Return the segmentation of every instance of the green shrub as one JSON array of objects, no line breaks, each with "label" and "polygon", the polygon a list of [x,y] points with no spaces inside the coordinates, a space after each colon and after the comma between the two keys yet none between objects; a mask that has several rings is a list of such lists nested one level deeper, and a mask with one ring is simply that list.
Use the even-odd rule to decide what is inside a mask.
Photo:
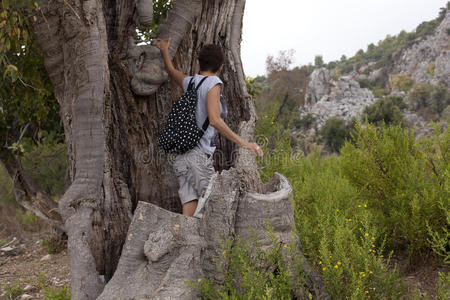
[{"label": "green shrub", "polygon": [[406,108],[406,104],[404,103],[402,98],[397,96],[388,96],[378,100],[371,105],[366,107],[363,112],[363,119],[367,119],[367,121],[371,123],[377,125],[381,125],[383,122],[387,125],[393,124],[394,125],[401,125],[405,124],[404,117],[403,119],[402,109]]},{"label": "green shrub", "polygon": [[414,81],[406,74],[398,74],[393,78],[391,82],[392,86],[399,90],[399,91],[408,92],[414,85]]},{"label": "green shrub", "polygon": [[5,284],[3,287],[3,289],[9,299],[16,299],[16,298],[24,293],[24,288],[19,280],[15,280],[12,284]]},{"label": "green shrub", "polygon": [[436,67],[435,63],[431,63],[428,67],[427,69],[427,73],[431,76],[434,77],[435,73],[435,67]]},{"label": "green shrub", "polygon": [[70,288],[66,286],[61,288],[55,288],[51,286],[47,286],[49,287],[44,287],[43,289],[45,300],[70,300],[71,298]]},{"label": "green shrub", "polygon": [[55,234],[43,239],[41,243],[43,247],[45,247],[48,253],[51,254],[55,254],[60,252],[66,248],[66,241],[62,239],[62,237]]},{"label": "green shrub", "polygon": [[[187,282],[190,286],[198,291],[198,299],[253,299],[257,300],[270,299],[292,299],[293,295],[298,296],[310,294],[302,288],[305,281],[303,274],[302,262],[296,259],[297,249],[292,244],[286,245],[279,242],[277,237],[273,233],[269,231],[269,236],[272,242],[270,246],[262,248],[255,236],[252,240],[247,240],[237,237],[233,242],[230,238],[222,244],[222,252],[216,263],[219,268],[220,276],[224,280],[220,283],[216,283],[209,279],[205,278],[200,278],[195,282]],[[266,269],[271,266],[270,270]]]},{"label": "green shrub", "polygon": [[[377,229],[378,225],[376,215],[367,204],[359,199],[359,191],[343,174],[340,158],[333,155],[326,157],[320,156],[320,151],[316,150],[306,156],[299,154],[287,156],[283,159],[271,157],[276,163],[271,162],[269,158],[260,162],[262,166],[261,173],[266,178],[270,178],[275,170],[287,176],[294,190],[296,231],[301,240],[304,252],[308,259],[322,274],[332,296],[337,299],[359,299],[368,295],[374,299],[395,299],[404,294],[404,288],[399,278],[398,272],[389,268],[389,255],[385,258],[383,253],[384,245],[382,232]],[[285,145],[284,153],[292,153],[292,149]]]},{"label": "green shrub", "polygon": [[437,257],[441,259],[445,264],[450,264],[450,211],[447,202],[447,207],[441,202],[436,205],[442,210],[442,211],[446,218],[446,222],[443,222],[442,226],[439,228],[432,229],[427,222],[427,226],[429,237],[428,241],[430,245]]},{"label": "green shrub", "polygon": [[440,300],[446,300],[450,299],[450,273],[447,273],[447,274],[439,272],[438,274],[437,291],[437,298]]},{"label": "green shrub", "polygon": [[279,167],[285,159],[289,160],[292,154],[292,147],[293,141],[287,130],[285,130],[281,124],[274,122],[274,114],[271,115],[266,115],[258,120],[256,128],[256,141],[262,148],[265,154],[262,158],[258,158],[260,170],[264,170],[261,174],[262,180],[266,182],[270,179],[274,171],[278,170]]},{"label": "green shrub", "polygon": [[445,210],[449,210],[450,189],[448,189],[450,178],[450,168],[448,162],[450,158],[450,134],[448,130],[442,133],[440,129],[436,128],[433,138],[425,138],[417,144],[414,139],[414,134],[397,126],[377,128],[367,123],[364,130],[359,122],[356,127],[354,144],[347,143],[341,150],[341,157],[344,176],[359,190],[358,198],[372,207],[381,231],[387,235],[388,249],[406,249],[411,257],[418,256],[422,253],[430,250],[427,222],[430,230],[439,230],[446,221],[444,211],[437,205],[442,204]]},{"label": "green shrub", "polygon": [[388,89],[382,88],[374,88],[371,90],[375,98],[381,98],[390,94],[390,91]]},{"label": "green shrub", "polygon": [[432,87],[430,84],[424,83],[420,83],[415,85],[408,95],[408,99],[412,108],[415,110],[419,110],[419,109],[427,106],[427,102],[428,102],[432,91]]},{"label": "green shrub", "polygon": [[27,210],[25,211],[21,208],[17,208],[16,211],[16,219],[22,226],[26,228],[31,229],[36,226],[36,225],[38,221],[38,217],[31,212]]},{"label": "green shrub", "polygon": [[59,196],[63,194],[65,189],[65,180],[67,162],[66,149],[65,143],[58,143],[53,141],[53,138],[45,138],[43,143],[38,146],[29,146],[29,149],[24,154],[21,160],[22,165],[24,169],[32,178],[43,191],[52,196]]},{"label": "green shrub", "polygon": [[369,295],[374,299],[381,299],[387,296],[395,298],[403,294],[403,289],[397,271],[388,269],[389,258],[383,258],[383,237],[377,229],[377,221],[365,203],[358,200],[358,190],[349,183],[344,177],[341,170],[339,158],[335,156],[324,158],[320,156],[318,151],[300,160],[296,168],[287,173],[294,188],[295,206],[295,217],[297,233],[301,238],[305,253],[314,264],[320,269],[331,294],[337,299],[359,299]]},{"label": "green shrub", "polygon": [[[271,138],[275,145],[278,157],[274,157],[275,152],[267,153],[267,157],[259,161],[261,177],[270,178],[275,170],[287,176],[294,190],[295,216],[296,231],[301,240],[305,256],[316,270],[320,271],[333,299],[361,299],[367,297],[374,299],[398,299],[405,296],[405,288],[396,269],[390,266],[389,258],[393,251],[405,252],[412,258],[433,252],[444,260],[449,247],[445,244],[448,240],[448,213],[450,209],[450,134],[447,130],[443,132],[434,124],[435,131],[433,137],[424,137],[416,143],[414,133],[397,126],[377,128],[373,125],[357,123],[352,144],[347,142],[341,150],[341,155],[322,156],[317,149],[306,156],[301,153],[294,153],[290,144],[285,142],[283,131],[272,132]],[[444,284],[437,293],[445,293]]]},{"label": "green shrub", "polygon": [[427,105],[429,108],[430,112],[441,115],[445,108],[449,106],[450,104],[450,93],[446,87],[442,85],[437,85],[439,86],[433,86],[429,98],[430,99]]},{"label": "green shrub", "polygon": [[344,144],[347,139],[350,138],[350,133],[352,129],[352,125],[344,120],[337,117],[329,118],[319,131],[320,140],[325,146],[328,150],[334,152],[338,152],[339,150]]},{"label": "green shrub", "polygon": [[12,205],[16,204],[15,198],[14,195],[12,188],[12,183],[10,177],[7,172],[3,165],[3,164],[0,163],[0,205]]},{"label": "green shrub", "polygon": [[315,121],[317,119],[311,114],[309,113],[305,115],[300,117],[298,117],[293,119],[292,124],[295,128],[306,128],[306,129],[310,128]]},{"label": "green shrub", "polygon": [[441,115],[443,120],[447,122],[448,123],[450,123],[450,105],[448,105],[443,111]]},{"label": "green shrub", "polygon": [[258,78],[255,78],[246,76],[245,78],[245,82],[247,90],[248,93],[254,98],[258,96],[261,92],[263,87],[261,83],[258,80]]},{"label": "green shrub", "polygon": [[415,86],[408,95],[408,99],[412,108],[417,111],[422,109],[426,112],[433,114],[441,115],[444,111],[450,104],[450,93],[446,87],[442,85],[432,85],[423,83],[415,85]]}]

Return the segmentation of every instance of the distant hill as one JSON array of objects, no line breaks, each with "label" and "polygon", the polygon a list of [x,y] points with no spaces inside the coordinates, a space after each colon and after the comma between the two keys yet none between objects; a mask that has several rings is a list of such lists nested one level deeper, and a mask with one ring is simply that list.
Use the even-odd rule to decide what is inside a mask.
[{"label": "distant hill", "polygon": [[[450,2],[447,2],[446,7],[441,8],[439,15],[436,19],[422,23],[412,32],[401,31],[398,35],[392,36],[388,36],[383,40],[379,41],[377,45],[373,44],[368,45],[366,51],[360,50],[352,57],[348,58],[343,56],[340,61],[332,61],[323,67],[333,71],[333,76],[336,77],[349,74],[361,73],[368,76],[374,72],[380,72],[381,69],[384,74],[406,71],[402,66],[414,64],[419,60],[425,59],[430,63],[438,57],[447,55],[442,52],[448,50],[448,41],[450,34],[450,22],[448,14],[450,7]],[[440,61],[442,68],[446,62]],[[407,71],[414,72],[409,67]],[[388,83],[386,77],[384,83]],[[416,50],[420,51],[419,54]]]},{"label": "distant hill", "polygon": [[441,9],[437,18],[431,21],[421,23],[413,32],[402,32],[394,36],[388,36],[377,44],[370,44],[366,51],[360,50],[354,56],[325,64],[320,56],[315,58],[315,64],[298,67],[291,69],[281,63],[289,60],[282,51],[278,60],[270,56],[267,61],[269,73],[267,77],[258,77],[253,80],[254,85],[259,85],[261,91],[255,98],[256,107],[259,115],[275,114],[273,120],[288,128],[299,138],[305,138],[318,143],[321,130],[330,118],[341,120],[350,128],[352,120],[358,116],[375,123],[389,123],[415,127],[417,137],[429,133],[428,120],[440,121],[445,128],[450,119],[450,0],[445,7]]}]

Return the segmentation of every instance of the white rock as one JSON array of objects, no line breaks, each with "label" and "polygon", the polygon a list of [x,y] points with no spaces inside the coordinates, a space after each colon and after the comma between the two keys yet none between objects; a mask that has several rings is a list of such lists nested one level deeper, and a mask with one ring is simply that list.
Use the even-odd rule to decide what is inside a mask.
[{"label": "white rock", "polygon": [[7,252],[14,250],[15,248],[8,246],[7,247],[1,248],[0,251]]},{"label": "white rock", "polygon": [[26,292],[34,290],[36,288],[32,285],[27,285],[24,287],[24,291]]},{"label": "white rock", "polygon": [[314,71],[311,75],[311,80],[306,91],[307,99],[310,99],[309,105],[304,106],[300,110],[300,115],[312,114],[316,119],[316,123],[319,129],[325,124],[326,120],[332,117],[338,117],[348,121],[359,114],[360,116],[365,107],[375,102],[376,100],[371,91],[365,88],[361,88],[358,82],[354,80],[349,76],[343,76],[336,81],[331,79],[329,70],[322,68]]},{"label": "white rock", "polygon": [[40,261],[47,261],[51,259],[52,258],[51,254],[49,254],[45,255],[44,257],[42,257]]},{"label": "white rock", "polygon": [[27,294],[23,294],[19,299],[23,300],[26,299],[33,299],[33,297],[31,295]]}]

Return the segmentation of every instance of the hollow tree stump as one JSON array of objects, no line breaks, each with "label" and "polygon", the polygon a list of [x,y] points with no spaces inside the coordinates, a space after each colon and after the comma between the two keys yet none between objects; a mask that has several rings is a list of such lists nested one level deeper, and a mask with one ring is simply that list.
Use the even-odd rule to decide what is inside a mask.
[{"label": "hollow tree stump", "polygon": [[261,188],[266,193],[258,193],[245,190],[244,178],[247,174],[243,170],[233,168],[214,174],[205,193],[206,201],[203,217],[199,219],[185,216],[171,212],[150,203],[139,202],[134,214],[118,266],[113,278],[109,281],[99,299],[195,299],[196,293],[184,281],[195,281],[199,278],[206,277],[217,281],[221,280],[216,263],[213,260],[221,250],[221,242],[235,234],[248,239],[251,231],[256,234],[262,246],[269,246],[271,242],[265,237],[267,220],[282,243],[289,243],[293,221],[293,212],[290,197],[292,190],[286,178],[276,173],[270,182]]}]

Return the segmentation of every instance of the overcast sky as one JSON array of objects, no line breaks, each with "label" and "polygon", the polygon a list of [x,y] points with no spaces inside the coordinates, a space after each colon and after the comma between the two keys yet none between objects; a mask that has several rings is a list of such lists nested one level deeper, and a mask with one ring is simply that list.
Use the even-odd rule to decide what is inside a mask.
[{"label": "overcast sky", "polygon": [[344,54],[348,57],[352,56],[360,49],[366,50],[368,44],[372,43],[376,44],[380,40],[385,38],[387,34],[396,35],[402,30],[413,31],[422,21],[428,21],[437,17],[439,12],[439,8],[446,6],[447,0],[298,0],[247,0],[245,9],[241,50],[244,69],[247,76],[265,75],[265,60],[269,54],[276,56],[280,50],[295,49],[295,65],[301,65],[313,62],[315,55],[323,55],[325,62],[339,59]]}]

